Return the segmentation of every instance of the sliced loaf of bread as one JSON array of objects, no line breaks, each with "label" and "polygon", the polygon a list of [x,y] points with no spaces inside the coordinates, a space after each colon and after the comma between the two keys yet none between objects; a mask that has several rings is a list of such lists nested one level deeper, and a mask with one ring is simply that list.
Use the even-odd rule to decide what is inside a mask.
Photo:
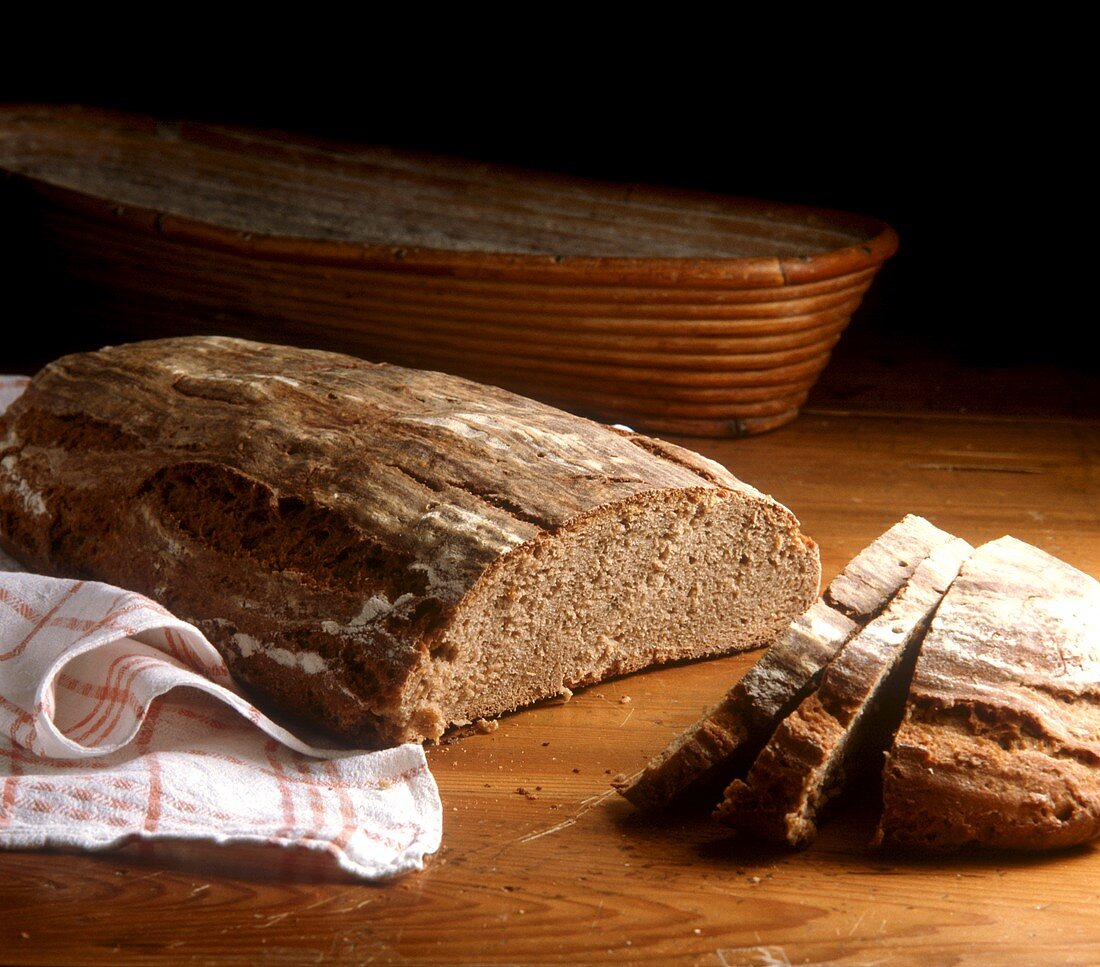
[{"label": "sliced loaf of bread", "polygon": [[748,768],[781,719],[814,688],[824,667],[842,645],[888,604],[934,547],[952,540],[951,536],[917,515],[908,515],[859,553],[829,585],[822,599],[797,618],[747,674],[715,705],[632,778],[613,785],[620,793],[641,809],[661,809],[683,799],[713,802],[736,773]]}]

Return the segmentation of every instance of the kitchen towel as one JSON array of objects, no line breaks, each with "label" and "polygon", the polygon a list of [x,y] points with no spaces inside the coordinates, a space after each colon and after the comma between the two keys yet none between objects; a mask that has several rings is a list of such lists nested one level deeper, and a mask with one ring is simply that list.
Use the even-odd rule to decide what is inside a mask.
[{"label": "kitchen towel", "polygon": [[[439,848],[442,823],[441,802],[421,746],[412,744],[374,753],[323,750],[306,743],[258,711],[236,688],[220,655],[200,631],[142,595],[96,582],[58,579],[23,572],[6,556],[0,559],[0,847],[19,849],[49,847],[98,850],[146,840],[169,846],[232,844],[246,846],[253,869],[258,855],[269,857],[271,870],[286,869],[286,860],[304,851],[344,874],[366,879],[380,879],[423,867],[425,857]],[[18,396],[27,380],[0,376],[0,410]]]}]

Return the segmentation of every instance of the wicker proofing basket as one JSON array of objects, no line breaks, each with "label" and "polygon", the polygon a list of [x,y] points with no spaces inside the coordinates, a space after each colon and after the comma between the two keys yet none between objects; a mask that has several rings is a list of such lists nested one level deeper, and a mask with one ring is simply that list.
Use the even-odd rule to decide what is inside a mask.
[{"label": "wicker proofing basket", "polygon": [[372,359],[452,372],[512,389],[597,418],[657,432],[734,436],[771,429],[793,419],[880,265],[896,248],[896,234],[880,221],[842,213],[686,192],[608,185],[383,149],[317,143],[217,126],[160,123],[151,119],[81,108],[10,107],[0,111],[0,167],[9,173],[7,198],[25,215],[46,259],[74,293],[79,317],[112,333],[141,338],[213,331],[344,351]]}]

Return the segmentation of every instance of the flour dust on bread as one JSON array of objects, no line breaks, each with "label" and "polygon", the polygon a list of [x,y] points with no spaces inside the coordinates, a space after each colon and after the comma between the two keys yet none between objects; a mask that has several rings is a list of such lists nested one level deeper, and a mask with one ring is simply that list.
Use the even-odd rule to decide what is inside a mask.
[{"label": "flour dust on bread", "polygon": [[203,628],[241,680],[268,703],[364,745],[437,737],[450,725],[493,716],[580,685],[654,664],[757,647],[773,640],[818,594],[818,552],[789,510],[701,456],[657,440],[617,431],[507,392],[446,375],[369,363],[346,356],[215,337],[194,337],[132,344],[63,358],[44,369],[0,421],[0,534],[8,551],[37,570],[102,580],[143,591]]},{"label": "flour dust on bread", "polygon": [[920,516],[908,515],[865,548],[833,579],[821,598],[805,613],[798,616],[751,670],[729,690],[726,696],[650,761],[642,772],[614,787],[639,808],[660,810],[681,799],[704,800],[712,794],[716,799],[732,778],[749,766],[782,719],[815,687],[827,663],[852,635],[883,610],[933,548],[953,538]]},{"label": "flour dust on bread", "polygon": [[877,840],[914,849],[949,850],[975,845],[1011,849],[1046,849],[1072,846],[1100,836],[1100,582],[1038,549],[1008,537],[981,546],[965,565],[940,606],[922,646],[912,680],[903,721],[889,752],[884,772],[884,809]]}]

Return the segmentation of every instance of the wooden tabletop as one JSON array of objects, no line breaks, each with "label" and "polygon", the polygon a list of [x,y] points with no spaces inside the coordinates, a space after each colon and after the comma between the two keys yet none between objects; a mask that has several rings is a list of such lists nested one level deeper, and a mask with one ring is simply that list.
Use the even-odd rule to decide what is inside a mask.
[{"label": "wooden tabletop", "polygon": [[[216,872],[209,861],[186,868],[126,856],[0,853],[0,961],[11,963],[396,963],[491,964],[638,962],[658,964],[1094,964],[1100,961],[1100,849],[1087,847],[1052,855],[979,854],[946,859],[897,856],[866,847],[875,819],[867,791],[838,806],[818,842],[803,853],[770,852],[739,841],[704,817],[646,818],[608,789],[612,775],[632,772],[727,689],[756,659],[749,655],[656,670],[581,690],[567,703],[551,703],[506,717],[494,734],[473,734],[428,750],[445,808],[444,845],[425,870],[384,886],[281,880],[250,872]],[[845,410],[835,383],[795,423],[774,433],[737,441],[685,441],[792,507],[821,547],[825,578],[906,512],[917,512],[975,544],[1010,532],[1100,577],[1100,422],[1094,413],[1047,403],[1059,393],[1056,379],[1039,410],[993,404],[960,413],[952,397],[898,398],[863,392],[858,410]]]}]

